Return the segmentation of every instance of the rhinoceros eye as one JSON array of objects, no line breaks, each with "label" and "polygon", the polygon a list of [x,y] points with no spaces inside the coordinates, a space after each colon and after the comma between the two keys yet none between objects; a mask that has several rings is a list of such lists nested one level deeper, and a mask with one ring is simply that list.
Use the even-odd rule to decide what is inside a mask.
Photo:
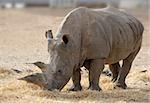
[{"label": "rhinoceros eye", "polygon": [[62,71],[60,70],[57,71],[58,73],[62,73]]}]

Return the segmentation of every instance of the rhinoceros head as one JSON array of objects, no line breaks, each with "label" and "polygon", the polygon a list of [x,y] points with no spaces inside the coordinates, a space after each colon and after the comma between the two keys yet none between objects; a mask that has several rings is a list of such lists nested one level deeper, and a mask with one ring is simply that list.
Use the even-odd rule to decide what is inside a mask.
[{"label": "rhinoceros head", "polygon": [[48,43],[49,60],[49,63],[47,64],[40,62],[33,63],[37,66],[42,70],[44,76],[47,89],[52,90],[56,89],[60,90],[66,85],[70,78],[71,77],[74,66],[74,64],[72,60],[72,55],[71,57],[72,51],[70,49],[71,44],[69,40],[69,38],[67,34],[62,35],[62,37],[54,39],[53,38],[51,29],[46,32],[46,36]]}]

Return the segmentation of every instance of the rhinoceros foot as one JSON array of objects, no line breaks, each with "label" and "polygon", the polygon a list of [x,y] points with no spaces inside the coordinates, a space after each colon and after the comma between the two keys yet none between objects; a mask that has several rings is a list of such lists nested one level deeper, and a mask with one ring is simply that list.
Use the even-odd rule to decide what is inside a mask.
[{"label": "rhinoceros foot", "polygon": [[127,87],[126,83],[115,82],[115,88],[117,88],[126,89]]},{"label": "rhinoceros foot", "polygon": [[68,90],[71,91],[81,91],[82,89],[82,87],[79,83],[78,85],[74,85]]},{"label": "rhinoceros foot", "polygon": [[99,86],[98,84],[93,84],[88,87],[89,90],[94,90],[98,91],[102,90]]}]

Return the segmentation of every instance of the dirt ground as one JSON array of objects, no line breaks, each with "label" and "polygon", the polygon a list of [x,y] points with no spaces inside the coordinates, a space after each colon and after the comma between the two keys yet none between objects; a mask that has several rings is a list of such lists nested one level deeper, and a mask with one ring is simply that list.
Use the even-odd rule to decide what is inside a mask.
[{"label": "dirt ground", "polygon": [[[129,10],[129,12],[137,17],[144,24],[145,28],[142,48],[135,61],[131,71],[127,78],[127,82],[128,86],[127,90],[122,90],[114,89],[113,84],[111,82],[111,78],[104,75],[102,75],[100,82],[103,91],[99,92],[91,91],[85,89],[88,87],[88,75],[86,72],[82,72],[82,79],[83,91],[79,92],[70,92],[66,90],[73,84],[70,82],[66,85],[62,92],[56,91],[52,92],[44,90],[39,86],[19,80],[17,79],[34,73],[40,73],[39,69],[32,65],[25,64],[30,63],[41,60],[39,61],[47,62],[48,58],[47,47],[45,36],[45,31],[48,29],[52,29],[55,34],[58,26],[63,18],[71,9],[58,10],[54,9],[42,8],[30,8],[26,9],[19,9],[21,10],[13,9],[6,9],[4,10],[0,9],[0,103],[43,103],[60,102],[64,101],[65,102],[77,102],[84,103],[91,102],[108,103],[106,102],[113,103],[135,103],[139,102],[144,103],[150,103],[150,59],[149,61],[150,55],[150,24],[149,26],[150,21],[148,18],[148,14],[147,10]],[[19,71],[13,71],[14,69]]]}]

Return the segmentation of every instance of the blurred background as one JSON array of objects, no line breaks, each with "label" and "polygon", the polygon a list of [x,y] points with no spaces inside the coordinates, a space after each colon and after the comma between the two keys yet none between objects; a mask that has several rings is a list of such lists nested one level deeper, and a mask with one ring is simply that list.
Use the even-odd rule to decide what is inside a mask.
[{"label": "blurred background", "polygon": [[21,69],[24,69],[29,68],[24,64],[27,63],[37,61],[42,61],[47,62],[48,58],[47,47],[46,40],[44,35],[46,30],[48,29],[52,29],[53,31],[54,37],[56,31],[64,16],[73,9],[80,6],[85,6],[91,8],[102,8],[108,6],[106,5],[111,5],[115,7],[120,9],[124,9],[127,12],[133,15],[137,18],[144,24],[145,28],[143,44],[143,47],[140,53],[135,62],[135,66],[146,66],[150,67],[150,61],[147,59],[150,58],[150,41],[149,43],[150,35],[149,37],[150,31],[149,25],[150,19],[149,21],[150,11],[150,0],[0,0],[0,37],[1,35],[0,42],[0,66],[5,67]]},{"label": "blurred background", "polygon": [[144,8],[148,8],[149,4],[149,0],[0,0],[0,6],[3,8],[11,8],[15,7],[16,8],[20,8],[32,6],[47,6],[51,8],[61,8],[76,7],[80,6],[95,7],[93,8],[98,7],[102,7],[108,4],[112,5],[116,7],[125,8],[133,8],[137,7]]}]

